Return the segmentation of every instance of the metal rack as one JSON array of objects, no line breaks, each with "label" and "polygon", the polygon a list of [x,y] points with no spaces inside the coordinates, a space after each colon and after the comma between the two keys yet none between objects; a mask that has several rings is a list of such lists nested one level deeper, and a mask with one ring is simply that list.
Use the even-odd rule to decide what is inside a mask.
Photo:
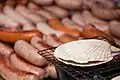
[{"label": "metal rack", "polygon": [[[55,64],[56,68],[59,78],[62,76],[59,74],[63,74],[67,75],[67,78],[69,78],[69,77],[73,79],[70,80],[109,80],[114,77],[120,75],[120,55],[114,56],[114,59],[112,61],[105,63],[101,65],[90,67],[77,67],[69,65],[67,65],[57,60],[53,55],[54,50],[58,47],[54,47],[47,49],[37,52],[44,57],[49,61],[53,63],[51,64]],[[113,45],[117,45],[118,44],[112,43],[110,42],[105,38],[101,37],[96,37],[96,39],[104,40],[109,42],[111,44]],[[65,79],[67,80],[69,79]],[[59,73],[60,72],[62,73]]]}]

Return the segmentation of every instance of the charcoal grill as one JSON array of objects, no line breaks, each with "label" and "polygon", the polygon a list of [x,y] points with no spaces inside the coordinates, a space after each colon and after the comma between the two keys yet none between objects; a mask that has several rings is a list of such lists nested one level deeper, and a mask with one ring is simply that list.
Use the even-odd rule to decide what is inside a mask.
[{"label": "charcoal grill", "polygon": [[[113,57],[115,58],[111,61],[106,63],[103,63],[105,64],[89,67],[79,67],[68,65],[65,64],[56,59],[51,52],[53,53],[54,51],[57,47],[53,47],[51,48],[39,51],[38,53],[44,57],[49,61],[56,66],[56,70],[58,75],[59,80],[110,80],[115,77],[120,75],[120,54]],[[112,44],[113,45],[118,47],[120,46],[114,43],[112,43],[106,39],[102,37],[97,37],[95,38],[105,40]]]}]

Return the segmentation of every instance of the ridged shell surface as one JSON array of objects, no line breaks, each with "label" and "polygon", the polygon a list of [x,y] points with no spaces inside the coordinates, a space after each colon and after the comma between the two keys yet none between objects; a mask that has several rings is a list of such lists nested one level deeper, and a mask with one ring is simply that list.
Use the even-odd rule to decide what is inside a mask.
[{"label": "ridged shell surface", "polygon": [[[58,57],[58,60],[62,61],[62,60],[69,61],[69,62],[71,61],[77,63],[87,63],[93,61],[104,61],[102,62],[106,61],[111,60],[113,57],[110,50],[110,44],[108,42],[101,40],[93,39],[89,39],[87,40],[80,40],[67,43],[62,45],[57,48],[56,49],[54,53],[54,55],[57,59]],[[61,60],[59,59],[63,59]]]}]

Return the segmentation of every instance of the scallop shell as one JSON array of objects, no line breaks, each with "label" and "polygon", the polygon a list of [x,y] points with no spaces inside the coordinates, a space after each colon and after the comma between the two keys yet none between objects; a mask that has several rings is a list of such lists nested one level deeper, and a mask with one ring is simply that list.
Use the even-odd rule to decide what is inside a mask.
[{"label": "scallop shell", "polygon": [[108,42],[101,40],[93,39],[89,39],[87,40],[80,40],[67,43],[62,45],[57,48],[56,49],[54,53],[54,55],[57,59],[61,61],[69,64],[69,63],[71,64],[74,63],[72,64],[76,63],[74,64],[79,63],[77,64],[82,63],[87,63],[95,61],[105,62],[113,59],[113,57],[111,53],[110,46],[111,46]]},{"label": "scallop shell", "polygon": [[118,77],[114,77],[113,79],[110,80],[120,80],[120,76],[116,76]]}]

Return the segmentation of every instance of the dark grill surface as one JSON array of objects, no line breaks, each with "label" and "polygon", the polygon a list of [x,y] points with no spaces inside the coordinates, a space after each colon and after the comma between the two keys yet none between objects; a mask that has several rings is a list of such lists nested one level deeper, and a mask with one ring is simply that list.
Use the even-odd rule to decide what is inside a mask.
[{"label": "dark grill surface", "polygon": [[83,67],[85,68],[81,67],[76,67],[69,65],[63,64],[65,63],[60,62],[57,60],[55,60],[56,64],[56,68],[60,68],[59,69],[66,72],[69,76],[73,77],[73,79],[78,80],[112,80],[110,79],[116,76],[120,75],[120,55],[116,55],[118,56],[115,56],[113,60],[109,62],[98,66],[88,67]]}]

